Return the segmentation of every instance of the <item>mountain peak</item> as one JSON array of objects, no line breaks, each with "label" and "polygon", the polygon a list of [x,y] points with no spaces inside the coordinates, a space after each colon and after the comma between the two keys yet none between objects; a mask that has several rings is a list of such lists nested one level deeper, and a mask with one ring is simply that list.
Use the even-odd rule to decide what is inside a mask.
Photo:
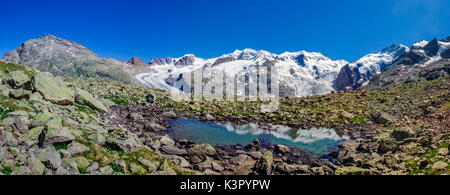
[{"label": "mountain peak", "polygon": [[133,65],[141,66],[145,66],[145,64],[140,58],[135,56],[136,57],[131,58],[127,63]]}]

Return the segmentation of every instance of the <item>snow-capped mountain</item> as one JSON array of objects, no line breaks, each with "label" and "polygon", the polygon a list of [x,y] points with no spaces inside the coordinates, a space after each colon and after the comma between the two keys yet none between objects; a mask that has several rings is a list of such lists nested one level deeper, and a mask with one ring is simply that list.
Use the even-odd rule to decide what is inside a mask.
[{"label": "snow-capped mountain", "polygon": [[414,82],[421,79],[432,80],[450,75],[450,37],[442,40],[434,39],[431,41],[421,41],[413,44],[409,52],[399,58],[390,66],[386,70],[372,78],[367,88],[385,87],[394,84],[398,84],[408,82]]},{"label": "snow-capped mountain", "polygon": [[343,90],[354,90],[362,86],[366,85],[373,76],[378,74],[385,70],[388,67],[397,59],[401,56],[409,52],[409,48],[405,46],[400,44],[401,45],[392,45],[383,49],[382,51],[375,53],[371,53],[363,57],[358,60],[343,67],[339,73],[334,86],[337,91]]},{"label": "snow-capped mountain", "polygon": [[[278,55],[264,50],[243,49],[245,50],[237,50],[232,53],[226,54],[216,58],[206,59],[197,58],[193,55],[188,55],[178,58],[162,58],[152,59],[150,63],[150,72],[137,74],[136,78],[149,87],[167,90],[174,90],[173,86],[176,81],[183,79],[183,74],[198,70],[201,68],[210,67],[217,70],[223,71],[231,75],[237,75],[238,82],[245,82],[245,74],[249,73],[241,70],[248,70],[253,66],[269,66],[277,70],[280,87],[280,95],[285,96],[296,97],[326,94],[333,91],[333,82],[336,78],[341,68],[349,62],[342,60],[338,60],[334,61],[320,53],[303,51],[297,52],[286,52]],[[237,94],[243,94],[243,91],[238,91]]]}]

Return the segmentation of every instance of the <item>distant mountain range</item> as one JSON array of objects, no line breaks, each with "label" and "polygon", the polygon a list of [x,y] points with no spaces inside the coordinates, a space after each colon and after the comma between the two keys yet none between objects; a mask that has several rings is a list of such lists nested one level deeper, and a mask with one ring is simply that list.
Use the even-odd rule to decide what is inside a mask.
[{"label": "distant mountain range", "polygon": [[211,67],[228,72],[236,72],[239,82],[245,82],[245,73],[234,71],[256,66],[270,66],[277,69],[279,74],[280,92],[282,96],[297,97],[327,94],[333,91],[354,90],[363,87],[369,88],[382,87],[398,83],[411,82],[422,78],[430,80],[450,74],[449,66],[450,52],[450,37],[442,40],[422,41],[415,43],[409,48],[403,45],[391,45],[376,53],[371,53],[351,63],[344,60],[333,60],[320,53],[303,51],[276,54],[263,50],[244,49],[235,51],[215,58],[203,59],[190,54],[177,58],[168,57],[164,58],[154,58],[147,64],[138,57],[134,57],[127,62],[122,62],[112,59],[101,58],[87,48],[77,43],[50,35],[39,38],[28,40],[16,49],[5,54],[1,61],[9,62],[34,67],[42,71],[46,71],[58,75],[93,77],[98,77],[138,84],[143,84],[149,87],[167,90],[174,90],[174,84],[177,80],[184,79],[183,75],[202,68]]}]

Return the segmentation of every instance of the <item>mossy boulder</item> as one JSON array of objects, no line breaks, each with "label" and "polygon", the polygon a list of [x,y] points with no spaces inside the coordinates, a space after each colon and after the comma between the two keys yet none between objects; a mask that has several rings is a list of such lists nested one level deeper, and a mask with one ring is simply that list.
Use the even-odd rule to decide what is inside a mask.
[{"label": "mossy boulder", "polygon": [[[4,81],[12,87],[18,89],[16,88],[21,88],[30,83],[31,80],[29,76],[22,71],[11,71],[13,72],[9,72],[3,79]],[[28,86],[29,88],[29,85]]]},{"label": "mossy boulder", "polygon": [[16,99],[29,99],[31,95],[31,91],[22,89],[9,89],[9,97]]},{"label": "mossy boulder", "polygon": [[74,92],[63,83],[58,81],[52,77],[52,76],[47,73],[42,73],[40,72],[35,75],[32,80],[35,90],[39,91],[45,100],[49,101],[55,104],[62,105],[70,105],[74,103]]},{"label": "mossy boulder", "polygon": [[75,101],[80,104],[89,106],[90,107],[95,110],[97,110],[103,112],[108,112],[108,108],[105,107],[101,102],[94,98],[94,96],[88,92],[82,89],[78,88],[74,88],[75,94]]},{"label": "mossy boulder", "polygon": [[258,173],[262,175],[269,175],[272,173],[273,155],[271,151],[268,151],[264,153],[261,158],[257,163],[255,166]]},{"label": "mossy boulder", "polygon": [[371,175],[371,171],[370,170],[356,167],[340,167],[342,168],[338,168],[335,172],[335,175]]}]

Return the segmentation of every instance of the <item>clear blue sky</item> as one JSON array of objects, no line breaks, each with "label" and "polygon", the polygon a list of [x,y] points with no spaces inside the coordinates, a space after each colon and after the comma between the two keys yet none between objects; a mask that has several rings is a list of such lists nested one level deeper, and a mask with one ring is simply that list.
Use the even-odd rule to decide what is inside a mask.
[{"label": "clear blue sky", "polygon": [[314,0],[307,1],[297,0],[163,0],[156,1],[114,0],[85,0],[27,1],[3,1],[0,5],[1,28],[0,33],[0,55],[15,48],[28,39],[51,34],[80,43],[103,57],[115,58],[119,60],[127,60],[133,56],[138,56],[147,61],[154,57],[178,57],[190,52],[204,58],[214,57],[240,49],[246,48],[263,49],[276,53],[304,50],[311,51],[319,51],[333,59],[344,59],[352,61],[370,52],[378,51],[391,43],[401,43],[408,46],[423,39],[444,38],[450,35],[450,1],[444,0]]}]

